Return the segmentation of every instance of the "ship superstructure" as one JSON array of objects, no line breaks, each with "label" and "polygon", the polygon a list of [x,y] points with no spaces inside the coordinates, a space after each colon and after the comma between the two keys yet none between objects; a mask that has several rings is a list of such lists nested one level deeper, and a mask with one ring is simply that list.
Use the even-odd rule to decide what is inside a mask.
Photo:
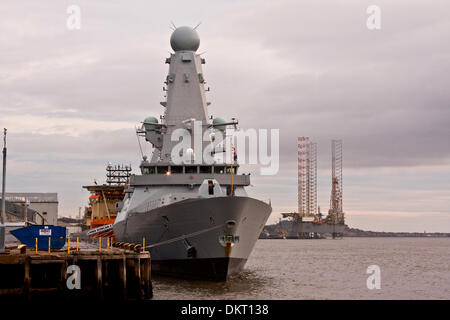
[{"label": "ship superstructure", "polygon": [[[116,203],[122,201],[125,195],[124,191],[126,187],[132,170],[130,165],[112,165],[110,162],[106,167],[106,184],[98,184],[95,179],[93,185],[83,186],[84,189],[86,189],[90,192],[89,201],[89,205],[85,207],[83,228],[94,229],[105,226],[110,226],[114,223],[117,213]],[[98,237],[112,234],[97,233],[93,232],[90,236]]]},{"label": "ship superstructure", "polygon": [[[149,161],[145,155],[140,165],[141,175],[132,175],[123,203],[118,204],[119,213],[113,226],[116,241],[142,244],[144,239],[152,257],[152,271],[173,276],[217,280],[226,280],[227,276],[242,270],[272,210],[271,205],[248,196],[245,187],[250,185],[250,174],[238,174],[239,165],[230,145],[224,142],[216,145],[220,148],[206,149],[214,140],[225,133],[228,126],[237,126],[237,120],[226,121],[220,118],[209,117],[205,91],[205,78],[201,69],[206,60],[196,53],[200,43],[197,31],[189,26],[175,29],[171,37],[171,46],[174,51],[165,62],[170,65],[164,88],[166,100],[160,103],[165,109],[162,117],[147,117],[137,133],[153,145],[153,154]],[[231,156],[227,163],[219,154],[227,152]],[[180,149],[180,141],[184,141],[189,147]],[[207,160],[203,156],[210,156],[213,161]]]}]

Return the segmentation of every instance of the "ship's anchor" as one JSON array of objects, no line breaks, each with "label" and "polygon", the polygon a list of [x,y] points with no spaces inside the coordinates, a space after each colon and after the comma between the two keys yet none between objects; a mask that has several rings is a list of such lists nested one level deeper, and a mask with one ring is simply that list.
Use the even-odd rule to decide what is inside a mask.
[{"label": "ship's anchor", "polygon": [[185,245],[187,253],[187,257],[190,258],[196,258],[196,248],[191,244],[187,238],[186,238],[184,239],[183,240],[183,244]]}]

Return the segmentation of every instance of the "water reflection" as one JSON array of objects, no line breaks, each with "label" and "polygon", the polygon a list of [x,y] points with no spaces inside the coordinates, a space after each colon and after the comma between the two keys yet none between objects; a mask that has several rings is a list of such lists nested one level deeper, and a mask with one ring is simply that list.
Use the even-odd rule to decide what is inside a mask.
[{"label": "water reflection", "polygon": [[255,299],[263,287],[270,287],[274,279],[270,277],[263,276],[251,270],[245,270],[239,274],[232,276],[225,282],[217,282],[194,280],[186,280],[160,276],[153,276],[153,282],[155,299],[172,299],[175,294],[177,299],[252,299],[252,295]]}]

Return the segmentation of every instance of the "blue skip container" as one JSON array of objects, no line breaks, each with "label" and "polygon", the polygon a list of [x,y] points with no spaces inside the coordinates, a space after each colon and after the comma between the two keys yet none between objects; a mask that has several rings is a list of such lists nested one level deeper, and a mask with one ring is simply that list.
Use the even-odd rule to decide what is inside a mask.
[{"label": "blue skip container", "polygon": [[29,225],[31,226],[24,227],[10,231],[10,233],[16,237],[21,243],[26,245],[27,247],[34,248],[36,247],[36,237],[37,241],[38,250],[48,250],[49,244],[49,237],[50,239],[50,250],[58,250],[62,248],[65,244],[66,240],[66,227],[57,226],[51,225]]}]

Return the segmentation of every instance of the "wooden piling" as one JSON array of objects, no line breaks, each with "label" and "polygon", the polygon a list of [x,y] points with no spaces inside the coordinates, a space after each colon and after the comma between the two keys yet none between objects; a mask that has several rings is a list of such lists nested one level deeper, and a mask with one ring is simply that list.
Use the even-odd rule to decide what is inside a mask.
[{"label": "wooden piling", "polygon": [[23,290],[24,298],[27,300],[31,300],[31,284],[30,265],[30,258],[28,257],[26,257],[24,263],[24,283]]},{"label": "wooden piling", "polygon": [[103,298],[103,290],[102,265],[102,261],[101,256],[98,256],[97,258],[96,271],[97,289],[97,297],[101,299]]},{"label": "wooden piling", "polygon": [[67,272],[68,262],[66,258],[61,265],[61,270],[60,268],[61,276],[60,274],[61,279],[60,283],[58,285],[58,290],[63,291],[64,291],[67,285],[66,280],[67,282]]},{"label": "wooden piling", "polygon": [[143,299],[142,282],[141,271],[141,267],[140,258],[138,257],[137,256],[134,260],[135,273],[136,277],[136,283],[138,288],[137,297],[139,299]]},{"label": "wooden piling", "polygon": [[121,290],[122,296],[125,300],[127,296],[127,267],[126,269],[127,263],[126,256],[124,255],[122,259],[122,261],[119,268],[119,273],[121,285]]}]

